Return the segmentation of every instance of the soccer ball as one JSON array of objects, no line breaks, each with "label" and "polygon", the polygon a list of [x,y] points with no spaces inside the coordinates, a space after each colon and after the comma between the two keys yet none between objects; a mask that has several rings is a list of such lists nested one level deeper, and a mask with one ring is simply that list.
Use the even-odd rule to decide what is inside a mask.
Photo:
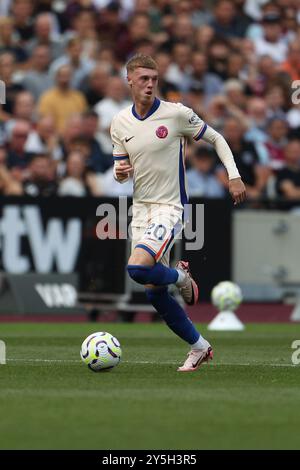
[{"label": "soccer ball", "polygon": [[211,295],[211,299],[214,306],[218,308],[218,310],[222,311],[226,310],[231,311],[235,311],[242,301],[242,293],[240,287],[236,284],[230,281],[222,281],[215,286],[212,290]]},{"label": "soccer ball", "polygon": [[99,371],[111,369],[120,363],[122,354],[122,350],[118,340],[108,332],[97,332],[88,336],[82,343],[80,354],[82,361],[92,370],[96,372]]}]

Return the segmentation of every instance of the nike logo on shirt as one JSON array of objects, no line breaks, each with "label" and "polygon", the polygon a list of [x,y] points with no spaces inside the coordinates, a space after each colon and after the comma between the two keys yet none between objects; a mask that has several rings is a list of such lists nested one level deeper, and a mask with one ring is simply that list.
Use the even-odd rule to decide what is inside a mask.
[{"label": "nike logo on shirt", "polygon": [[135,137],[133,136],[129,138],[125,137],[125,142],[127,143],[128,142],[133,138]]}]

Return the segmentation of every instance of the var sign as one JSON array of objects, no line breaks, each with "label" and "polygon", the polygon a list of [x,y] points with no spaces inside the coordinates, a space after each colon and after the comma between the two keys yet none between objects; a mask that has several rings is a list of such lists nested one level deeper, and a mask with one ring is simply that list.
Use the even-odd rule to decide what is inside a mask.
[{"label": "var sign", "polygon": [[78,276],[76,273],[68,274],[56,274],[58,273],[46,274],[31,273],[27,274],[4,274],[4,281],[5,289],[0,296],[0,312],[4,312],[7,314],[34,314],[61,313],[80,314],[85,313],[85,308],[78,303]]},{"label": "var sign", "polygon": [[64,307],[66,308],[71,307],[75,307],[77,302],[77,293],[75,288],[70,284],[43,284],[39,283],[34,285],[35,289],[38,293],[45,304],[48,308],[57,307]]}]

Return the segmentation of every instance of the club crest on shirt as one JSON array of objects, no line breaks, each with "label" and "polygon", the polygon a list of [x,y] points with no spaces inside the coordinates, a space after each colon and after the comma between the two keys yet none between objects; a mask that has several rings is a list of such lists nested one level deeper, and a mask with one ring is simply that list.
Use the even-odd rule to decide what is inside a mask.
[{"label": "club crest on shirt", "polygon": [[156,130],[156,135],[157,137],[162,139],[167,137],[168,133],[168,131],[167,127],[163,126],[159,126]]}]

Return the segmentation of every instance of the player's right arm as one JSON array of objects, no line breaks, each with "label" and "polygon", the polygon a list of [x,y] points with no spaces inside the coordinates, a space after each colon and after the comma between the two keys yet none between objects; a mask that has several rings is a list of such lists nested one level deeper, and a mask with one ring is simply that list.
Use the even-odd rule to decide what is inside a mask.
[{"label": "player's right arm", "polygon": [[130,163],[129,156],[120,139],[118,135],[117,128],[117,117],[115,117],[112,122],[110,130],[113,148],[113,154],[114,164],[113,173],[114,177],[119,183],[123,183],[127,181],[129,177],[133,172],[133,168]]}]

